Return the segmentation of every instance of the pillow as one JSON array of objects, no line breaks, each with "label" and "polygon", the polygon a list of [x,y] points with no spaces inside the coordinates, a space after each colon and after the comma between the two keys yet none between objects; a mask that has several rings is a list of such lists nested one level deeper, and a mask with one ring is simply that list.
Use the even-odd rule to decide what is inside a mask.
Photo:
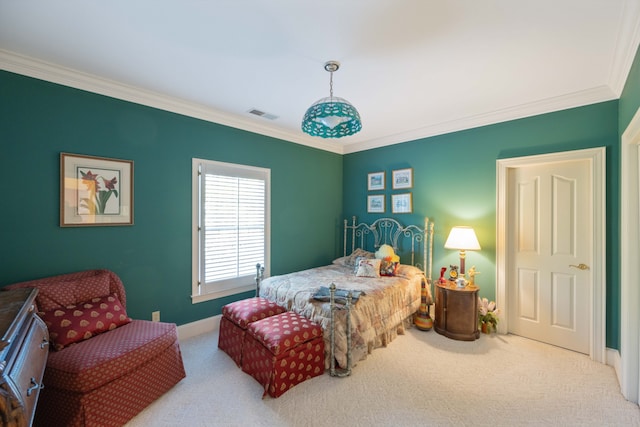
[{"label": "pillow", "polygon": [[126,324],[131,321],[116,295],[112,294],[107,296],[94,298],[86,302],[45,311],[39,314],[44,321],[48,328],[52,347],[56,350],[61,350],[67,346],[90,338],[94,336]]},{"label": "pillow", "polygon": [[360,261],[363,260],[369,259],[370,258],[366,257],[358,256],[355,261],[354,266],[353,272],[356,273],[357,273],[359,266]]},{"label": "pillow", "polygon": [[74,280],[47,282],[39,283],[37,286],[39,290],[36,301],[39,310],[44,311],[52,310],[56,308],[69,306],[81,301],[86,301],[92,298],[105,296],[109,295],[110,289],[110,280],[108,272],[103,273]]},{"label": "pillow", "polygon": [[78,302],[87,301],[93,298],[100,297],[104,297],[110,294],[110,274],[106,271],[99,274],[92,276],[76,280],[74,284],[75,288],[74,294],[76,298],[74,302]]},{"label": "pillow", "polygon": [[357,248],[355,251],[350,254],[347,258],[347,265],[351,266],[355,266],[356,260],[357,258],[361,257],[367,259],[371,259],[375,258],[375,254],[373,253],[360,248]]},{"label": "pillow", "polygon": [[360,248],[356,248],[350,255],[343,257],[338,258],[333,261],[334,264],[345,266],[353,267],[357,267],[356,260],[359,257],[370,259],[375,258],[375,254],[371,252],[364,250]]},{"label": "pillow", "polygon": [[392,260],[383,259],[385,260],[381,260],[380,273],[381,276],[395,276],[398,269],[399,263],[400,262],[390,261]]},{"label": "pillow", "polygon": [[48,282],[37,284],[38,289],[38,293],[36,297],[36,303],[40,311],[48,311],[63,306],[71,305],[76,302],[74,294],[74,286],[69,286],[67,282]]},{"label": "pillow", "polygon": [[358,268],[356,274],[357,277],[380,277],[380,266],[382,260],[378,259],[363,259],[359,261]]},{"label": "pillow", "polygon": [[340,257],[333,260],[332,263],[333,264],[341,266],[347,266],[346,261],[349,258],[345,256],[346,257]]}]

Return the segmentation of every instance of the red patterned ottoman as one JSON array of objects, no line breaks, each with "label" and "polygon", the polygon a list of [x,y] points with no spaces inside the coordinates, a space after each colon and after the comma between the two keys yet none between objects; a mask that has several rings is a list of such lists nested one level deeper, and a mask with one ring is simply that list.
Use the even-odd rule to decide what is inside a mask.
[{"label": "red patterned ottoman", "polygon": [[294,312],[286,312],[253,323],[248,326],[245,338],[243,351],[242,370],[251,375],[264,386],[263,398],[268,394],[273,397],[278,397],[297,384],[316,376],[321,375],[324,371],[324,345],[322,328],[308,319]]},{"label": "red patterned ottoman", "polygon": [[239,367],[241,366],[245,331],[250,323],[285,312],[285,309],[266,299],[258,297],[254,297],[225,305],[222,310],[222,318],[220,323],[218,347],[229,355]]}]

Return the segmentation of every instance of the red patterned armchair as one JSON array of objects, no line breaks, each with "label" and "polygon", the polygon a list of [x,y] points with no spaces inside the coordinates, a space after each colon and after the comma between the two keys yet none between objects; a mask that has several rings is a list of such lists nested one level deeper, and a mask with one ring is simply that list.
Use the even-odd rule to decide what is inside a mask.
[{"label": "red patterned armchair", "polygon": [[113,272],[106,270],[90,270],[8,285],[5,289],[32,287],[40,289],[36,300],[38,312],[48,326],[50,337],[50,350],[43,379],[44,387],[39,398],[35,416],[34,426],[122,426],[128,421],[186,376],[179,346],[176,324],[130,319],[126,313],[126,294],[120,278]]}]

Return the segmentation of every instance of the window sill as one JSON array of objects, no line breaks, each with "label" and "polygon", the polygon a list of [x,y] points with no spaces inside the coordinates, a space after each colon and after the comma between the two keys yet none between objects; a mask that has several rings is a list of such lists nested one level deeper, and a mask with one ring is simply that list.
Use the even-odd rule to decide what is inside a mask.
[{"label": "window sill", "polygon": [[192,300],[192,304],[213,300],[221,298],[228,296],[247,292],[251,291],[255,291],[256,287],[255,284],[252,284],[222,291],[203,294],[193,295],[191,296]]}]

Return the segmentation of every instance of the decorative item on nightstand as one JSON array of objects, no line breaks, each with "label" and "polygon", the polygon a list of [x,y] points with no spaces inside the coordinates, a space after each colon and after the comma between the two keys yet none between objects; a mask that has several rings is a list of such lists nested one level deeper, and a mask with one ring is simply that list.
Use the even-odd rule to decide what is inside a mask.
[{"label": "decorative item on nightstand", "polygon": [[452,229],[445,244],[445,249],[455,249],[460,251],[460,262],[459,277],[464,279],[465,271],[465,250],[480,250],[481,248],[473,228],[465,226],[457,226],[452,228]]},{"label": "decorative item on nightstand", "polygon": [[440,277],[437,283],[444,284],[448,281],[444,278],[444,275],[446,271],[446,267],[441,267],[440,273]]},{"label": "decorative item on nightstand", "polygon": [[449,277],[449,281],[456,281],[458,277],[458,266],[454,265],[450,265]]},{"label": "decorative item on nightstand", "polygon": [[477,271],[475,266],[472,266],[469,270],[469,274],[468,272],[469,277],[468,286],[472,286],[470,287],[476,286],[475,277],[477,275],[481,273]]}]

